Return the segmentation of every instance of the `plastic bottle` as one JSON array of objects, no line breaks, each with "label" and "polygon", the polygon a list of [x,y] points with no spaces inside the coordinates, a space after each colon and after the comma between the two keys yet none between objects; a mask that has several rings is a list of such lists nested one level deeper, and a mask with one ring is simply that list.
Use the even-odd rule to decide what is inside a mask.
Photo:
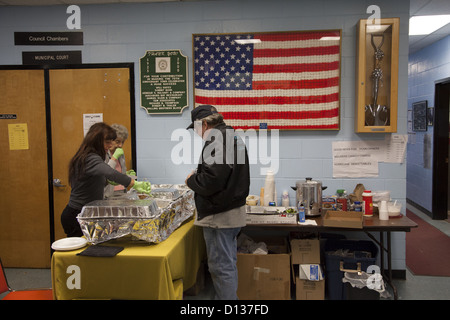
[{"label": "plastic bottle", "polygon": [[281,205],[284,207],[289,207],[289,196],[288,191],[285,190],[284,192],[283,190]]},{"label": "plastic bottle", "polygon": [[346,211],[348,210],[347,201],[346,191],[343,189],[338,189],[337,192],[338,196],[336,200],[337,204],[337,210]]},{"label": "plastic bottle", "polygon": [[358,212],[362,212],[362,206],[360,201],[355,201],[354,204],[354,211]]},{"label": "plastic bottle", "polygon": [[301,202],[299,200],[298,207],[298,216],[299,222],[305,222],[305,208]]},{"label": "plastic bottle", "polygon": [[362,193],[363,201],[363,208],[364,216],[371,217],[369,216],[373,216],[373,196],[371,192],[371,190],[366,190]]},{"label": "plastic bottle", "polygon": [[267,173],[265,181],[264,192],[264,203],[266,206],[269,205],[269,202],[273,202],[275,201],[274,197],[275,193],[275,185],[274,174],[272,170],[267,170]]}]

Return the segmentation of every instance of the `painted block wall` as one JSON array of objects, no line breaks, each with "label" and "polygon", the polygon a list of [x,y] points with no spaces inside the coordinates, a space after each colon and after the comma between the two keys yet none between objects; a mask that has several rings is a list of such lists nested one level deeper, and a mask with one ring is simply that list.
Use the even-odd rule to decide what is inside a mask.
[{"label": "painted block wall", "polygon": [[[81,26],[84,36],[84,45],[63,47],[14,46],[14,31],[66,31],[66,6],[20,7],[0,7],[0,65],[21,64],[21,51],[81,50],[83,63],[133,62],[135,66],[137,167],[139,177],[148,179],[153,183],[183,183],[187,175],[196,165],[198,155],[192,155],[192,164],[175,165],[171,160],[172,149],[179,141],[170,141],[175,130],[186,128],[189,123],[193,103],[192,90],[192,33],[215,33],[342,29],[341,88],[341,127],[339,131],[285,131],[279,133],[279,170],[275,177],[279,199],[284,190],[289,191],[291,203],[295,201],[295,192],[290,188],[296,181],[311,177],[328,187],[325,193],[334,194],[338,188],[345,188],[350,194],[358,182],[373,190],[391,190],[391,197],[405,204],[406,192],[406,164],[379,163],[379,177],[363,179],[333,179],[331,146],[333,141],[348,140],[369,140],[384,139],[386,134],[355,134],[354,123],[356,40],[356,25],[359,19],[368,18],[367,8],[374,1],[346,0],[238,0],[216,1],[99,5],[81,6]],[[190,106],[179,115],[149,115],[140,107],[139,74],[139,60],[147,50],[164,50],[179,49],[188,57]],[[381,8],[381,17],[400,17],[398,122],[398,133],[406,135],[408,56],[408,34],[409,0],[379,0],[375,2]],[[405,269],[405,233],[393,234],[393,269]],[[251,194],[259,195],[260,189],[264,184],[264,176],[259,175],[263,159],[258,159],[258,163],[251,166]]]},{"label": "painted block wall", "polygon": [[[426,47],[419,51],[409,56],[408,71],[408,110],[412,110],[412,104],[421,101],[427,101],[429,107],[434,107],[435,91],[435,82],[450,77],[450,36],[447,37]],[[426,132],[411,132],[407,147],[407,188],[406,197],[431,212],[432,210],[432,172],[433,158],[432,158],[434,126],[428,126]],[[424,154],[430,154],[430,160],[424,159]]]}]

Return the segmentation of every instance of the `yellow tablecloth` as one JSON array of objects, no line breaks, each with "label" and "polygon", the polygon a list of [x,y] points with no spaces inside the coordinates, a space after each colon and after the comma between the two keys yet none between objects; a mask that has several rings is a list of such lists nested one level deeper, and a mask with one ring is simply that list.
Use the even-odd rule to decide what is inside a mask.
[{"label": "yellow tablecloth", "polygon": [[171,234],[169,238],[158,244],[151,244],[120,240],[109,241],[107,244],[124,247],[124,249],[114,257],[99,257],[79,256],[75,255],[88,247],[70,251],[58,251],[53,254],[51,267],[54,298],[59,300],[78,299],[182,299],[182,292],[195,284],[197,272],[201,262],[206,256],[202,229],[193,225],[193,219],[190,219]]}]

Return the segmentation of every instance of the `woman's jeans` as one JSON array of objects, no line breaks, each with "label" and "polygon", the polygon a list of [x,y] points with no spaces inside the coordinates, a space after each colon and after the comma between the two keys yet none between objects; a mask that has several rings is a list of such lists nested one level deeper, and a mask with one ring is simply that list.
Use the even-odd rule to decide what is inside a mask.
[{"label": "woman's jeans", "polygon": [[216,299],[225,300],[237,300],[238,277],[238,273],[236,264],[237,260],[237,236],[241,228],[223,228],[223,229],[203,227],[203,232],[206,245],[209,271],[211,275],[216,294]]}]

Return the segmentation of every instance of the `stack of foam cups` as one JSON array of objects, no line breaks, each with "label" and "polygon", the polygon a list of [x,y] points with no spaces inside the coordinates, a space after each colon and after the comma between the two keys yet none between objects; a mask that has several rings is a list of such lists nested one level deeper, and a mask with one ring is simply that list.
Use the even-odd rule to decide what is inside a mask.
[{"label": "stack of foam cups", "polygon": [[274,174],[272,170],[267,170],[267,172],[264,189],[264,206],[268,206],[270,202],[274,202],[275,200],[274,196],[275,192],[275,185]]},{"label": "stack of foam cups", "polygon": [[383,199],[380,203],[379,208],[379,219],[382,220],[389,220],[389,215],[388,211],[387,202],[384,200]]}]

